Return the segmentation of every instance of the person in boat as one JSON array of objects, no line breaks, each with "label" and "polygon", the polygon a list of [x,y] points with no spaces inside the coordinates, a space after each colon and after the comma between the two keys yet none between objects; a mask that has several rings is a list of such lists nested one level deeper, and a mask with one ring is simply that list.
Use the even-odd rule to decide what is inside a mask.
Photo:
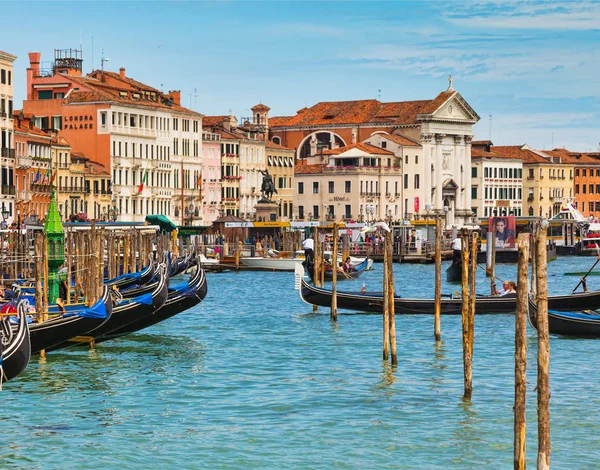
[{"label": "person in boat", "polygon": [[461,237],[457,237],[452,241],[453,257],[453,264],[457,264],[461,263],[462,257],[462,241]]},{"label": "person in boat", "polygon": [[502,296],[506,296],[515,295],[516,297],[516,283],[513,281],[508,281],[503,284],[507,286],[506,287],[501,294],[498,295]]},{"label": "person in boat", "polygon": [[339,262],[337,270],[340,273],[345,273],[344,264],[343,262]]},{"label": "person in boat", "polygon": [[307,237],[302,243],[302,244],[304,250],[306,262],[310,264],[314,261],[314,241],[311,237]]},{"label": "person in boat", "polygon": [[[509,281],[505,281],[507,280],[503,281],[503,284],[501,289],[496,291],[493,295],[503,296],[508,291],[509,287]],[[496,289],[496,285],[494,281],[493,286],[494,290]]]},{"label": "person in boat", "polygon": [[343,265],[343,269],[345,272],[349,272],[353,271],[353,268],[351,262],[350,257],[348,256],[345,261]]}]

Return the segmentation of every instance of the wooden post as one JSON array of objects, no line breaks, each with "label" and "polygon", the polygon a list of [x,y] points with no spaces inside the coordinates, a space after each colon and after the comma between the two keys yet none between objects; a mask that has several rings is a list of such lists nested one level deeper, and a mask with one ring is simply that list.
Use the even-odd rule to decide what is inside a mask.
[{"label": "wooden post", "polygon": [[337,284],[338,264],[337,259],[338,237],[338,227],[337,223],[333,223],[333,238],[332,261],[332,295],[331,304],[330,319],[333,321],[337,321]]},{"label": "wooden post", "polygon": [[123,238],[123,267],[124,265],[123,272],[124,274],[129,273],[129,238],[127,233],[126,233]]},{"label": "wooden post", "polygon": [[71,244],[71,232],[67,229],[65,232],[64,253],[65,257],[66,277],[66,283],[67,287],[66,292],[66,298],[63,300],[65,304],[71,304],[71,261],[72,263],[71,256],[72,247]]},{"label": "wooden post", "polygon": [[42,252],[43,246],[42,233],[36,233],[34,243],[34,252],[35,272],[34,276],[35,282],[35,294],[36,316],[37,323],[41,323],[43,320],[43,304],[42,283],[43,269]]},{"label": "wooden post", "polygon": [[99,268],[96,282],[97,286],[97,300],[100,299],[103,293],[104,284],[103,279],[105,267],[104,251],[105,241],[105,230],[103,227],[99,232],[98,241],[97,243]]},{"label": "wooden post", "polygon": [[235,239],[236,250],[235,253],[235,268],[236,272],[239,272],[240,257],[241,245],[239,238],[239,236],[236,236]]},{"label": "wooden post", "polygon": [[[469,361],[472,370],[472,363],[474,347],[474,324],[476,309],[476,286],[477,264],[478,236],[476,232],[472,232],[470,264],[470,279],[469,302],[468,333],[468,347]],[[472,371],[470,375],[472,376]]]},{"label": "wooden post", "polygon": [[470,398],[472,393],[472,368],[471,357],[469,353],[469,295],[468,290],[469,284],[468,280],[469,276],[469,238],[463,231],[462,240],[462,324],[463,363],[464,381],[464,398]]},{"label": "wooden post", "polygon": [[47,233],[44,232],[43,237],[43,247],[42,254],[44,262],[43,267],[44,272],[43,273],[43,316],[44,322],[48,317],[48,304],[49,286],[48,277],[49,273],[48,264],[48,238]]},{"label": "wooden post", "polygon": [[436,217],[436,241],[435,264],[435,299],[434,322],[434,337],[436,342],[441,341],[441,287],[442,283],[441,278],[442,264],[441,253],[442,231],[442,221],[440,217]]},{"label": "wooden post", "polygon": [[530,240],[530,248],[532,265],[531,280],[531,284],[530,288],[533,298],[537,303],[537,268],[538,264],[537,257],[538,228],[537,226],[532,235],[531,233]]},{"label": "wooden post", "polygon": [[529,241],[529,234],[520,233],[517,240],[518,250],[518,273],[517,300],[515,320],[515,393],[514,416],[514,470],[525,470],[526,466],[525,454],[526,434],[526,394],[527,334],[528,296]]},{"label": "wooden post", "polygon": [[387,278],[388,282],[388,304],[389,326],[389,330],[391,353],[391,360],[392,366],[396,366],[398,364],[397,357],[396,337],[395,320],[395,306],[394,299],[395,293],[393,267],[393,241],[392,232],[390,232],[385,234],[385,247],[387,254],[387,266],[388,274]]},{"label": "wooden post", "polygon": [[390,328],[389,321],[390,317],[389,312],[390,310],[389,281],[388,255],[387,246],[385,244],[383,266],[383,360],[389,360]]},{"label": "wooden post", "polygon": [[[314,227],[313,243],[314,247],[313,251],[314,251],[313,255],[314,259],[313,262],[314,266],[313,273],[313,282],[315,286],[320,287],[320,268],[321,270],[320,261],[321,261],[320,254],[319,231],[318,227]],[[313,304],[313,313],[317,313],[319,307],[315,304]]]},{"label": "wooden post", "polygon": [[496,239],[493,233],[491,237],[491,260],[490,275],[491,279],[490,284],[490,291],[491,295],[497,295],[497,289],[495,283],[496,277],[495,273],[496,253]]},{"label": "wooden post", "polygon": [[538,350],[537,396],[538,408],[538,447],[537,468],[544,470],[550,469],[550,385],[549,368],[550,354],[548,312],[547,273],[547,254],[546,249],[547,227],[539,227],[536,247],[537,275],[537,316]]}]

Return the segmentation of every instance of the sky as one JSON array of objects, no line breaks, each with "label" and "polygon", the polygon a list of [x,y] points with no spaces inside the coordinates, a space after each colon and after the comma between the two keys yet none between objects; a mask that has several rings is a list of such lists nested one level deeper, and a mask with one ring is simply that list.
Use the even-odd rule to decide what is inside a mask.
[{"label": "sky", "polygon": [[84,73],[101,67],[101,56],[108,58],[104,68],[115,71],[124,66],[128,76],[163,90],[182,90],[182,104],[206,115],[235,114],[238,118],[251,116],[250,107],[261,102],[271,107],[270,116],[292,115],[301,108],[323,101],[374,99],[397,101],[431,99],[448,87],[448,75],[453,75],[453,86],[482,118],[474,127],[475,139],[491,139],[495,145],[528,145],[540,149],[564,147],[574,151],[598,151],[600,139],[600,2],[475,1],[366,2],[318,1],[124,2],[2,2],[2,27],[0,31],[0,49],[18,56],[15,66],[15,107],[19,107],[25,96],[27,52],[42,52],[42,61],[52,61],[54,49],[83,47]]}]

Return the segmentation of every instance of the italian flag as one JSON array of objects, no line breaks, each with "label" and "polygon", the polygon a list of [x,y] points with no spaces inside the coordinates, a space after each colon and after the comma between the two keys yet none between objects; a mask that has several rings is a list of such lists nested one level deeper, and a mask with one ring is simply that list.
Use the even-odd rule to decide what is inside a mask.
[{"label": "italian flag", "polygon": [[142,180],[140,185],[138,189],[138,194],[140,194],[143,192],[144,186],[147,181],[147,175],[148,173],[146,169],[146,172],[145,172]]}]

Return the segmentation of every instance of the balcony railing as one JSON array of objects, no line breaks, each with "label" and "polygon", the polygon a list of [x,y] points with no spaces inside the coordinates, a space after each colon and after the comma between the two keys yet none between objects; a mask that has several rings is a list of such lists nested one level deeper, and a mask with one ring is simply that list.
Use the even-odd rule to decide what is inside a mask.
[{"label": "balcony railing", "polygon": [[60,192],[75,193],[90,193],[88,189],[87,191],[85,187],[77,186],[60,186],[59,189]]},{"label": "balcony railing", "polygon": [[32,183],[31,187],[33,192],[36,193],[50,193],[52,189],[52,186],[44,184],[42,184]]},{"label": "balcony railing", "polygon": [[31,201],[32,196],[31,191],[27,190],[18,190],[17,193],[17,199],[20,201]]},{"label": "balcony railing", "polygon": [[1,191],[3,195],[15,195],[16,193],[15,186],[13,185],[9,185],[3,184],[1,187]]},{"label": "balcony railing", "polygon": [[15,156],[15,151],[14,149],[6,148],[1,148],[0,155],[1,157],[10,158],[14,158]]},{"label": "balcony railing", "polygon": [[16,158],[16,162],[17,168],[22,169],[26,169],[31,167],[33,163],[33,161],[31,157],[27,156],[17,156]]}]

